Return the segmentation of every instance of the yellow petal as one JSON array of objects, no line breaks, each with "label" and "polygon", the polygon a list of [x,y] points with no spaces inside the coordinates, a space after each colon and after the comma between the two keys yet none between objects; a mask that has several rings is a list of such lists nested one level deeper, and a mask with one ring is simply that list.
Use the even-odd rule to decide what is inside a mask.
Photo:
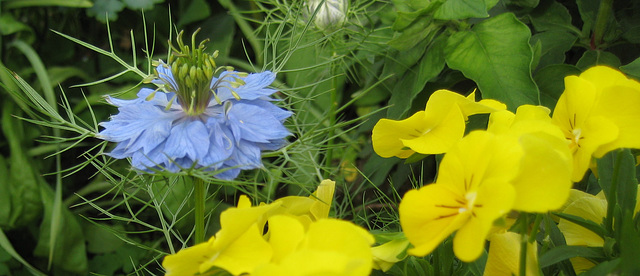
[{"label": "yellow petal", "polygon": [[565,142],[559,138],[542,132],[536,132],[536,133],[524,134],[519,137],[520,144],[523,148],[525,153],[520,163],[519,176],[512,182],[517,194],[513,208],[516,210],[528,212],[537,212],[542,213],[561,208],[568,198],[573,184],[571,180],[573,164],[572,156]]},{"label": "yellow petal", "polygon": [[297,219],[286,215],[276,215],[269,218],[268,222],[270,235],[269,236],[269,242],[274,250],[272,262],[278,263],[287,256],[296,250],[303,239],[305,235],[305,227]]},{"label": "yellow petal", "polygon": [[609,87],[614,86],[634,86],[633,81],[629,80],[624,74],[617,70],[607,66],[594,66],[581,73],[579,77],[593,84],[598,91],[601,91]]},{"label": "yellow petal", "polygon": [[594,108],[593,114],[604,117],[617,126],[619,132],[616,140],[599,147],[594,156],[598,158],[610,151],[619,148],[640,148],[640,119],[640,82],[636,87],[620,86],[614,86],[606,87],[602,92],[596,106]]},{"label": "yellow petal", "polygon": [[506,110],[506,105],[498,101],[489,99],[485,99],[478,102],[475,101],[475,91],[466,97],[452,91],[444,89],[434,92],[430,97],[425,110],[429,113],[446,113],[451,107],[454,104],[458,105],[464,117],[465,122],[470,115],[489,113],[500,110]]},{"label": "yellow petal", "polygon": [[269,243],[263,239],[262,232],[262,228],[258,228],[255,224],[243,231],[241,235],[229,243],[219,246],[218,242],[221,238],[214,241],[212,248],[215,254],[209,258],[200,266],[199,271],[203,273],[214,267],[218,267],[223,269],[234,275],[238,275],[244,273],[249,273],[259,266],[268,263],[272,257],[273,251]]},{"label": "yellow petal", "polygon": [[311,207],[310,211],[316,221],[323,218],[328,218],[335,189],[335,181],[324,179],[319,185],[316,191],[310,198],[315,199]]},{"label": "yellow petal", "polygon": [[402,139],[412,139],[421,135],[434,125],[426,121],[424,111],[419,111],[407,119],[399,121],[387,119],[382,119],[377,122],[372,131],[372,143],[375,152],[382,157],[386,158],[395,156],[401,158],[406,158],[415,153],[413,150],[407,150],[401,140]]},{"label": "yellow petal", "polygon": [[[602,223],[602,219],[606,216],[607,205],[607,201],[593,196],[589,196],[578,199],[565,209],[564,213],[581,217],[599,224]],[[563,219],[560,219],[558,227],[562,232],[564,234],[567,245],[577,245],[595,247],[602,247],[604,244],[604,240],[598,235],[587,229]]]},{"label": "yellow petal", "polygon": [[[521,235],[513,232],[505,232],[505,233],[493,235],[490,240],[490,247],[487,261],[483,275],[490,276],[503,276],[519,275],[520,267],[520,259]],[[539,275],[539,267],[537,259],[537,246],[535,242],[527,244],[526,275],[529,276],[535,276]]]},{"label": "yellow petal", "polygon": [[398,258],[398,255],[402,254],[407,248],[410,244],[409,240],[405,238],[396,239],[372,248],[373,260],[373,268],[385,272],[389,270],[394,264],[402,260]]},{"label": "yellow petal", "polygon": [[509,212],[514,202],[515,193],[512,186],[508,183],[494,182],[485,182],[479,188],[474,208],[470,211],[472,215],[468,222],[457,232],[454,238],[454,254],[461,260],[467,262],[475,261],[483,252],[485,240],[489,233],[495,220]]},{"label": "yellow petal", "polygon": [[199,271],[199,266],[208,260],[215,252],[212,250],[212,246],[215,239],[213,236],[208,242],[201,243],[181,250],[174,254],[165,257],[162,264],[166,271],[166,276],[177,275],[177,276],[184,275],[196,275]]},{"label": "yellow petal", "polygon": [[[431,252],[447,237],[456,230],[466,223],[470,215],[469,213],[459,213],[459,208],[463,207],[459,202],[465,200],[442,185],[432,184],[423,187],[418,190],[411,190],[406,193],[400,203],[399,208],[400,223],[405,235],[414,247],[408,250],[409,254],[417,256],[425,256]],[[456,205],[458,208],[451,208]]]},{"label": "yellow petal", "polygon": [[401,139],[403,145],[411,149],[416,152],[423,154],[438,154],[446,152],[463,137],[465,129],[465,122],[462,114],[460,110],[456,105],[452,105],[449,109],[442,113],[432,116],[427,116],[429,122],[433,122],[432,127],[418,137],[410,139]]},{"label": "yellow petal", "polygon": [[573,150],[574,168],[572,179],[575,182],[581,181],[585,173],[590,167],[594,153],[603,145],[607,144],[615,140],[618,136],[618,127],[612,122],[606,118],[601,116],[592,116],[585,121],[583,127],[572,130],[576,135],[571,138],[577,141],[574,146],[570,145],[570,149]]}]

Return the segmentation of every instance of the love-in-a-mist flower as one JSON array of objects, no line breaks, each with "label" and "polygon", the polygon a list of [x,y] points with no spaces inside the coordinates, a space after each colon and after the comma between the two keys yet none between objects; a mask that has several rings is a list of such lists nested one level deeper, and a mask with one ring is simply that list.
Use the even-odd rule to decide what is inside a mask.
[{"label": "love-in-a-mist flower", "polygon": [[475,103],[475,92],[466,97],[448,90],[438,90],[433,93],[427,103],[424,111],[420,111],[408,118],[400,121],[388,119],[382,119],[374,126],[372,134],[372,142],[375,152],[379,155],[386,158],[394,156],[401,158],[406,158],[417,152],[423,154],[439,154],[445,152],[461,139],[465,131],[465,123],[470,115],[494,112],[494,111],[506,109],[506,105],[494,100],[485,99]]},{"label": "love-in-a-mist flower", "polygon": [[640,107],[640,82],[629,79],[619,71],[605,66],[596,66],[587,70],[578,76],[569,76],[565,78],[565,90],[559,99],[553,113],[553,119],[556,124],[561,127],[573,153],[574,165],[573,181],[580,181],[589,167],[592,157],[599,158],[609,151],[618,148],[640,148]]},{"label": "love-in-a-mist flower", "polygon": [[99,134],[99,138],[118,144],[108,155],[117,159],[130,158],[133,168],[142,171],[164,170],[172,172],[192,168],[218,172],[215,176],[221,179],[233,179],[243,170],[262,167],[261,154],[262,150],[277,150],[285,144],[285,139],[290,133],[282,124],[292,113],[275,105],[270,97],[277,90],[266,88],[275,80],[275,74],[268,71],[250,74],[234,71],[227,67],[217,67],[214,59],[218,53],[210,54],[205,52],[204,42],[195,45],[195,32],[191,47],[182,44],[182,32],[178,37],[178,48],[170,55],[167,63],[160,61],[156,64],[155,73],[151,82],[157,85],[157,89],[143,88],[138,92],[136,99],[128,100],[107,97],[108,102],[118,107],[119,113],[111,117],[110,121],[101,123],[104,128]]}]

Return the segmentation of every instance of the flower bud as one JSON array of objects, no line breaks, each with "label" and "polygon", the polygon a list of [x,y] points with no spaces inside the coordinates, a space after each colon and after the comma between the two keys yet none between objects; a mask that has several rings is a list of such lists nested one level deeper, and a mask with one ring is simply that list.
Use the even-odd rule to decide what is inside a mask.
[{"label": "flower bud", "polygon": [[308,10],[309,18],[313,18],[316,27],[322,30],[333,30],[342,26],[346,18],[347,0],[308,0],[306,4]]}]

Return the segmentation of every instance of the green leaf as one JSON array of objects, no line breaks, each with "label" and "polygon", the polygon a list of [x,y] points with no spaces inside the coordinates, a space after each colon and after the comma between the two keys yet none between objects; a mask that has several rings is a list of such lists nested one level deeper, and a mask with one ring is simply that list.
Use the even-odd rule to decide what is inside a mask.
[{"label": "green leaf", "polygon": [[569,221],[587,229],[603,238],[607,235],[607,231],[599,224],[590,220],[583,218],[579,216],[571,215],[563,213],[553,213],[557,216],[561,218]]},{"label": "green leaf", "polygon": [[453,69],[460,70],[466,77],[475,81],[480,89],[484,98],[490,98],[498,100],[506,104],[510,110],[514,111],[519,106],[525,104],[539,104],[538,89],[531,76],[532,51],[529,43],[530,35],[529,28],[521,22],[511,13],[505,13],[476,24],[471,30],[456,33],[451,36],[445,49],[445,58],[448,65]]},{"label": "green leaf", "polygon": [[410,49],[414,47],[431,35],[432,37],[441,28],[438,24],[433,24],[433,20],[426,17],[422,17],[405,29],[397,36],[387,43],[388,45],[399,51],[405,51]]},{"label": "green leaf", "polygon": [[640,57],[638,58],[626,65],[620,67],[620,70],[626,74],[636,78],[636,79],[640,79]]},{"label": "green leaf", "polygon": [[[601,158],[597,160],[599,181],[598,181],[607,199],[608,205],[607,212],[607,216],[605,220],[605,226],[609,231],[614,230],[617,232],[621,229],[620,223],[622,223],[624,217],[628,214],[633,217],[636,202],[637,192],[637,182],[635,172],[635,158],[631,153],[629,149],[617,150],[607,153]],[[614,212],[617,205],[619,212]]]},{"label": "green leaf", "polygon": [[438,75],[443,69],[445,64],[443,52],[446,45],[446,37],[440,36],[427,48],[426,52],[418,64],[412,67],[400,82],[394,87],[389,103],[388,116],[391,118],[398,118],[403,117],[410,108],[411,104],[415,98],[424,88],[427,83]]},{"label": "green leaf", "polygon": [[4,156],[0,155],[0,192],[0,210],[0,228],[6,228],[9,224],[11,215],[12,195],[10,192],[11,186],[9,181],[9,177],[7,165]]},{"label": "green leaf", "polygon": [[19,253],[17,253],[13,246],[6,235],[2,229],[0,229],[0,247],[3,249],[10,255],[15,259],[25,266],[32,275],[42,276],[46,275],[34,267],[21,257]]},{"label": "green leaf", "polygon": [[542,55],[538,64],[538,68],[542,68],[549,65],[556,64],[562,64],[565,60],[565,53],[571,49],[578,38],[574,34],[563,31],[547,31],[545,32],[539,33],[533,36],[531,40],[532,44],[540,40],[542,46],[541,51]]},{"label": "green leaf", "polygon": [[15,19],[14,18],[12,14],[8,13],[4,13],[0,15],[0,35],[8,35],[22,31],[27,31],[32,32],[32,28],[27,25]]},{"label": "green leaf", "polygon": [[90,8],[86,10],[87,16],[94,17],[100,22],[105,23],[108,21],[115,21],[118,17],[118,13],[124,9],[125,5],[118,0],[95,0],[94,5]]},{"label": "green leaf", "polygon": [[3,8],[7,8],[7,9],[28,7],[35,6],[61,6],[68,7],[87,8],[92,7],[93,3],[88,0],[3,0]]},{"label": "green leaf", "polygon": [[[70,212],[67,208],[61,208],[58,216],[54,214],[54,191],[44,182],[40,185],[41,191],[41,199],[44,205],[44,217],[40,226],[38,242],[34,251],[34,255],[48,258],[52,258],[52,262],[55,266],[70,272],[81,274],[86,274],[88,270],[88,264],[86,252],[84,235],[75,215]],[[55,228],[59,231],[53,231],[55,237],[51,235],[51,229],[54,224],[58,224]],[[54,248],[50,248],[50,239],[55,239]],[[52,250],[53,254],[49,255]]]},{"label": "green leaf", "polygon": [[134,10],[149,10],[153,9],[154,5],[160,3],[164,2],[164,0],[123,0],[123,2],[127,7],[128,8]]},{"label": "green leaf", "polygon": [[9,160],[9,190],[4,190],[3,193],[10,193],[11,197],[11,213],[7,228],[3,229],[20,228],[32,224],[41,216],[42,210],[42,205],[36,172],[32,165],[34,162],[27,157],[24,151],[25,146],[23,136],[24,131],[21,121],[10,115],[16,111],[15,106],[11,101],[5,101],[2,116],[2,130],[9,144],[11,154]]},{"label": "green leaf", "polygon": [[580,274],[580,276],[591,276],[612,275],[634,275],[632,274],[620,274],[616,273],[616,271],[620,264],[621,259],[617,258],[609,261],[604,261],[598,264],[584,273]]},{"label": "green leaf", "polygon": [[607,65],[616,68],[620,67],[621,63],[618,57],[610,52],[598,50],[590,50],[585,52],[579,60],[576,65],[580,70],[585,70],[593,66],[600,65]]},{"label": "green leaf", "polygon": [[185,10],[181,15],[180,19],[177,24],[179,26],[184,26],[191,23],[204,19],[210,16],[211,12],[209,4],[203,0],[192,0]]},{"label": "green leaf", "polygon": [[531,22],[537,32],[552,31],[559,31],[564,30],[578,34],[581,32],[575,28],[571,23],[571,15],[566,7],[556,1],[551,1],[551,2],[540,4],[530,15]]},{"label": "green leaf", "polygon": [[435,19],[448,20],[453,20],[473,18],[485,18],[489,16],[487,12],[487,4],[485,4],[485,1],[473,0],[447,0],[437,9],[433,15]]},{"label": "green leaf", "polygon": [[534,8],[539,5],[539,0],[505,0],[505,4],[509,6],[515,6],[525,8]]},{"label": "green leaf", "polygon": [[562,93],[564,92],[564,77],[571,75],[578,75],[582,72],[578,68],[572,65],[564,64],[555,64],[544,67],[535,73],[534,78],[539,88],[541,105],[545,106],[552,110],[555,108],[557,101]]},{"label": "green leaf", "polygon": [[603,249],[600,247],[569,246],[566,245],[563,245],[552,248],[540,256],[539,261],[540,268],[544,268],[562,261],[575,257],[582,257],[592,259],[604,259],[605,257]]},{"label": "green leaf", "polygon": [[634,217],[633,213],[626,213],[623,218],[621,225],[620,237],[618,237],[619,241],[621,265],[621,275],[638,275],[640,272],[640,265],[638,262],[638,256],[640,256],[640,232],[636,227],[634,223]]}]

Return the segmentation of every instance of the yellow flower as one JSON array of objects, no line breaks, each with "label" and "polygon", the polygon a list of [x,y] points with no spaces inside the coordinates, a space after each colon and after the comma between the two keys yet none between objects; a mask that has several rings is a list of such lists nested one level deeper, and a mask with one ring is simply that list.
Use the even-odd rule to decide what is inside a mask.
[{"label": "yellow flower", "polygon": [[225,270],[234,275],[250,272],[258,265],[268,263],[273,253],[271,247],[262,237],[262,233],[267,213],[277,207],[280,203],[252,207],[249,199],[245,196],[241,196],[237,207],[230,208],[221,213],[220,219],[221,229],[208,242],[199,244],[193,247],[182,250],[175,254],[166,256],[163,261],[163,265],[167,271],[165,275],[192,275],[197,272],[204,273],[213,267],[217,267]]},{"label": "yellow flower", "polygon": [[519,174],[512,182],[516,192],[516,197],[513,209],[528,212],[545,212],[561,208],[569,196],[572,185],[571,178],[573,166],[571,153],[564,140],[563,134],[559,127],[554,124],[549,116],[549,109],[542,106],[523,105],[518,108],[516,114],[506,111],[498,111],[491,114],[487,131],[500,135],[509,136],[513,139],[517,139],[524,152],[523,157],[520,161],[520,166]]},{"label": "yellow flower", "polygon": [[[580,217],[594,222],[598,224],[602,223],[607,214],[608,204],[603,192],[593,195],[576,190],[572,190],[572,196],[563,213]],[[575,246],[604,247],[604,239],[595,233],[583,227],[564,219],[560,219],[558,225],[565,238],[567,245]],[[583,273],[597,264],[582,257],[570,258],[570,260],[577,274],[578,273]],[[634,210],[634,214],[637,214],[640,209],[640,201],[637,201]],[[637,190],[637,198],[640,199],[640,189]]]},{"label": "yellow flower", "polygon": [[409,255],[423,256],[431,252],[448,236],[457,231],[454,240],[454,252],[461,261],[469,262],[478,258],[483,250],[485,239],[491,228],[493,221],[510,211],[515,199],[515,191],[511,183],[517,173],[522,150],[513,139],[500,139],[489,132],[477,131],[471,133],[464,138],[449,152],[443,158],[436,183],[406,193],[399,206],[400,223],[406,236],[414,247],[408,250]]},{"label": "yellow flower", "polygon": [[364,229],[350,222],[334,219],[321,219],[310,224],[307,230],[297,218],[286,215],[275,215],[269,219],[270,235],[269,242],[274,250],[273,260],[269,263],[258,267],[252,275],[256,276],[271,275],[349,275],[370,275],[372,267],[372,260],[371,245],[374,241],[373,236]]},{"label": "yellow flower", "polygon": [[[487,261],[483,275],[488,276],[503,276],[519,275],[520,263],[520,259],[521,235],[513,232],[494,233],[490,238],[490,246]],[[526,275],[529,276],[535,276],[539,275],[539,267],[537,257],[537,244],[535,242],[528,243],[527,248]]]},{"label": "yellow flower", "polygon": [[595,66],[585,71],[579,76],[569,76],[565,78],[565,90],[559,99],[553,113],[553,120],[563,131],[565,137],[573,153],[574,163],[573,181],[580,181],[589,167],[592,157],[598,158],[610,151],[617,148],[640,148],[640,139],[636,139],[640,134],[640,83],[634,80],[629,79],[619,71],[605,66]]},{"label": "yellow flower", "polygon": [[293,218],[297,219],[304,229],[308,228],[311,223],[328,217],[336,182],[329,180],[323,180],[315,191],[310,197],[292,196],[279,199],[270,204],[262,204],[252,207],[249,198],[243,195],[239,199],[237,207],[230,208],[222,212],[220,216],[221,229],[209,241],[181,250],[178,253],[164,257],[163,265],[167,271],[165,275],[193,275],[197,273],[205,273],[216,267],[235,275],[252,272],[257,266],[269,263],[281,247],[273,247],[267,240],[273,238],[274,227],[269,226],[269,233],[265,236],[263,230],[268,219],[279,214],[286,214]]},{"label": "yellow flower", "polygon": [[401,158],[407,158],[416,152],[424,154],[439,154],[445,152],[464,136],[465,122],[470,115],[491,112],[506,109],[505,105],[494,100],[483,100],[475,103],[475,92],[467,97],[462,96],[449,90],[438,90],[433,93],[427,103],[424,111],[419,111],[407,119],[398,121],[387,119],[381,119],[374,127],[372,134],[372,141],[375,152],[379,155],[386,158],[394,156]]}]

